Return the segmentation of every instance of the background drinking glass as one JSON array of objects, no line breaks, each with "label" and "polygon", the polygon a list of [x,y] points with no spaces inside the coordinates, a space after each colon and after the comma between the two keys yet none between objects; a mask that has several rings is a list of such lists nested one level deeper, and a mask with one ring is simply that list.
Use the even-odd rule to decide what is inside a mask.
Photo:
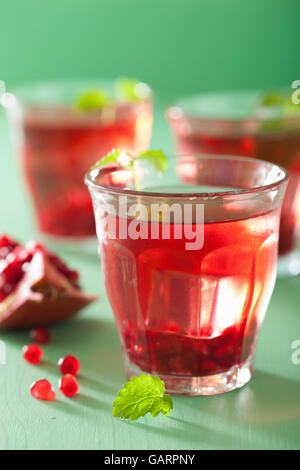
[{"label": "background drinking glass", "polygon": [[297,243],[300,226],[300,106],[293,105],[291,100],[292,89],[285,93],[281,91],[272,93],[256,92],[221,92],[188,97],[180,100],[167,110],[167,117],[176,142],[176,151],[180,154],[202,153],[207,154],[219,153],[223,154],[256,157],[281,165],[287,168],[290,174],[290,178],[283,205],[281,217],[279,247],[280,264],[279,268],[280,274],[298,274],[300,270],[300,255],[294,251]]},{"label": "background drinking glass", "polygon": [[[154,175],[147,176],[147,183],[139,193],[132,186],[132,173],[119,167],[90,170],[86,178],[93,200],[106,291],[113,311],[121,339],[128,377],[143,372],[160,375],[170,393],[195,395],[220,393],[242,386],[252,377],[256,339],[272,293],[275,281],[280,210],[288,174],[279,166],[256,159],[224,156],[187,156],[178,158],[177,173],[167,172],[160,180]],[[189,221],[191,231],[204,232],[204,244],[201,249],[187,250],[188,237],[185,231],[180,239],[174,232],[185,227],[183,220],[168,219],[163,209],[158,219],[154,220],[151,211],[153,204],[178,205],[184,212],[186,205],[193,209],[200,204],[204,206],[204,222]],[[147,238],[131,238],[129,228],[134,216],[123,217],[125,195],[128,212],[135,203],[147,208],[138,219],[140,233],[148,234]],[[125,225],[128,229],[127,236],[121,235],[120,228]],[[170,237],[164,240],[162,233],[167,228],[170,232]],[[159,236],[153,236],[152,225],[158,230]],[[109,236],[103,236],[108,226]]]},{"label": "background drinking glass", "polygon": [[83,182],[84,175],[91,164],[115,147],[134,152],[141,152],[147,148],[151,136],[152,122],[152,107],[150,89],[148,98],[134,101],[113,101],[98,109],[90,110],[77,110],[75,104],[80,94],[92,90],[103,89],[113,94],[113,84],[90,81],[42,83],[24,86],[15,90],[15,105],[7,108],[12,123],[18,130],[23,170],[34,205],[39,229],[43,234],[62,241],[81,241],[95,236],[94,218],[90,196]]}]

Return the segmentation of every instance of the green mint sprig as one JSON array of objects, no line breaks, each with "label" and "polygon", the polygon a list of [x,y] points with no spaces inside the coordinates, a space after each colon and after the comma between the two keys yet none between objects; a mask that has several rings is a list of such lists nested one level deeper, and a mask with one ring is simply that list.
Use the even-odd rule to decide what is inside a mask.
[{"label": "green mint sprig", "polygon": [[116,97],[122,101],[137,101],[145,99],[150,96],[150,89],[148,85],[135,79],[125,78],[120,78],[115,81],[115,91]]},{"label": "green mint sprig", "polygon": [[122,152],[118,149],[113,149],[111,152],[106,155],[93,166],[92,165],[92,169],[96,169],[106,165],[109,163],[114,163],[112,162],[119,163],[118,160]]},{"label": "green mint sprig", "polygon": [[290,92],[286,90],[282,90],[276,91],[267,92],[263,94],[257,107],[256,113],[258,117],[262,117],[263,119],[261,126],[261,130],[266,131],[279,131],[284,128],[284,124],[283,119],[291,117],[299,112],[297,106],[292,101]]},{"label": "green mint sprig", "polygon": [[166,171],[167,167],[167,160],[166,156],[163,151],[159,150],[148,150],[142,153],[137,157],[139,160],[144,159],[150,164],[151,164],[156,171],[163,173]]},{"label": "green mint sprig", "polygon": [[130,381],[124,384],[124,388],[120,389],[118,396],[113,403],[113,416],[134,421],[150,413],[152,417],[156,417],[161,413],[166,416],[168,415],[173,408],[173,403],[171,398],[169,395],[165,395],[165,386],[163,381],[157,376],[142,374],[138,377],[132,377]]},{"label": "green mint sprig", "polygon": [[140,154],[133,156],[126,153],[118,149],[113,149],[110,153],[105,156],[94,165],[91,169],[96,169],[106,165],[114,162],[118,164],[122,167],[131,170],[132,172],[136,190],[140,190],[140,183],[137,174],[135,170],[135,163],[141,160],[145,160],[157,171],[162,173],[166,171],[167,165],[167,158],[163,151],[159,150],[148,150]]},{"label": "green mint sprig", "polygon": [[288,101],[288,97],[286,93],[281,91],[270,91],[272,92],[268,92],[264,93],[262,97],[261,96],[260,106],[268,106],[266,107],[272,106],[281,107]]},{"label": "green mint sprig", "polygon": [[116,79],[114,85],[114,96],[111,96],[105,89],[97,88],[92,88],[82,92],[77,96],[74,104],[76,109],[80,111],[89,111],[99,109],[109,104],[114,100],[127,101],[136,101],[143,100],[149,97],[151,93],[150,87],[146,84],[137,80],[128,78]]},{"label": "green mint sprig", "polygon": [[105,106],[111,102],[111,99],[108,93],[104,90],[91,90],[81,93],[77,98],[75,104],[76,109],[80,111],[87,111],[96,110],[101,108]]}]

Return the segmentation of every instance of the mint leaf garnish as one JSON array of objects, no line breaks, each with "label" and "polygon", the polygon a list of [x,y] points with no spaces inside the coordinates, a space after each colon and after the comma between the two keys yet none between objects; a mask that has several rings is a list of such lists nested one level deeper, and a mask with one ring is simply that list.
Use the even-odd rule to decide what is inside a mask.
[{"label": "mint leaf garnish", "polygon": [[273,131],[281,131],[286,128],[285,118],[289,118],[298,113],[297,105],[296,107],[292,102],[290,92],[287,90],[281,90],[275,91],[267,92],[263,94],[257,107],[256,112],[257,117],[262,119],[261,126],[261,130],[270,132]]},{"label": "mint leaf garnish", "polygon": [[114,162],[118,163],[118,158],[120,157],[121,153],[121,151],[117,149],[113,149],[110,153],[105,156],[95,164],[92,168],[92,169],[96,169],[100,167],[104,166],[109,163]]},{"label": "mint leaf garnish", "polygon": [[159,172],[164,172],[167,167],[167,158],[164,153],[160,150],[149,150],[135,156],[128,154],[117,149],[114,149],[95,164],[91,169],[96,169],[101,167],[109,163],[114,162],[119,164],[123,168],[125,168],[131,171],[135,187],[138,192],[141,188],[140,181],[137,170],[135,166],[135,163],[143,159],[148,161],[150,165],[152,165],[155,170]]},{"label": "mint leaf garnish", "polygon": [[272,91],[274,92],[267,92],[262,96],[260,104],[262,106],[274,106],[279,107],[277,106],[282,106],[286,103],[287,99],[286,93],[282,92],[278,92]]},{"label": "mint leaf garnish", "polygon": [[121,101],[137,101],[146,99],[150,97],[151,93],[150,87],[147,84],[134,79],[123,78],[115,81],[114,86],[115,89],[112,97],[105,89],[92,88],[85,90],[77,96],[74,104],[77,109],[81,111],[87,111],[99,109],[114,101],[120,100]]},{"label": "mint leaf garnish", "polygon": [[167,166],[167,160],[166,156],[163,151],[159,150],[147,150],[139,155],[138,158],[141,159],[145,159],[153,166],[156,171],[163,172],[166,170]]},{"label": "mint leaf garnish", "polygon": [[106,105],[110,102],[110,98],[107,92],[103,90],[89,90],[89,91],[82,93],[77,97],[75,105],[78,110],[83,111],[87,111],[99,109]]},{"label": "mint leaf garnish", "polygon": [[115,85],[116,94],[117,98],[123,101],[137,101],[145,99],[150,96],[150,89],[148,85],[144,83],[134,79],[123,78],[116,80]]},{"label": "mint leaf garnish", "polygon": [[121,418],[129,419],[133,421],[150,413],[152,417],[156,417],[161,413],[167,416],[173,407],[172,399],[169,395],[165,395],[165,386],[163,381],[157,376],[142,374],[138,377],[132,377],[130,381],[124,384],[124,388],[120,390],[118,396],[113,403],[113,416]]},{"label": "mint leaf garnish", "polygon": [[131,155],[118,149],[114,149],[95,164],[91,169],[95,169],[101,167],[111,162],[115,162],[119,163],[122,167],[134,169],[133,168],[136,161],[144,159],[150,163],[156,171],[163,172],[167,169],[167,158],[163,151],[159,150],[148,150],[138,155],[134,156]]}]

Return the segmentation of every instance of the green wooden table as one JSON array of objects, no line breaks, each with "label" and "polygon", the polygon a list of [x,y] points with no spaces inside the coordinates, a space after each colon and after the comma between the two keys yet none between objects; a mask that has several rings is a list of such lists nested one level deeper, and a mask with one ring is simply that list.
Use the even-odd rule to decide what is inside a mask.
[{"label": "green wooden table", "polygon": [[[168,417],[146,417],[135,423],[125,422],[112,417],[112,402],[125,380],[120,345],[111,310],[105,295],[98,256],[87,257],[70,253],[64,253],[65,259],[82,272],[83,284],[86,291],[101,294],[101,300],[88,308],[74,320],[53,328],[53,343],[45,348],[45,361],[40,367],[32,366],[24,362],[21,350],[23,345],[28,342],[28,334],[24,332],[8,332],[0,334],[0,338],[6,344],[6,365],[0,365],[0,449],[148,449],[152,450],[201,449],[300,449],[300,366],[292,363],[292,342],[300,338],[300,278],[278,281],[260,336],[257,353],[255,377],[249,384],[240,390],[217,396],[207,397],[174,397],[174,412]],[[11,147],[6,123],[0,109],[0,230],[9,233],[22,241],[37,237],[29,202],[25,194],[18,166]],[[67,353],[77,354],[81,361],[80,394],[74,399],[67,399],[58,393],[56,402],[47,403],[34,400],[29,393],[30,384],[34,381],[46,377],[56,385],[59,378],[56,359]],[[162,112],[157,111],[152,146],[163,148],[170,152],[172,143]]]}]

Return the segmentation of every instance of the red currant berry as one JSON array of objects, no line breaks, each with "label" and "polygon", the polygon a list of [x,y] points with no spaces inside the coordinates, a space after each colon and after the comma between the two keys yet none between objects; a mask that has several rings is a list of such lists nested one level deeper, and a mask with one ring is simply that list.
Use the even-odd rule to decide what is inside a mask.
[{"label": "red currant berry", "polygon": [[80,369],[80,362],[75,356],[69,355],[60,359],[58,362],[59,367],[62,375],[70,374],[74,376],[75,376],[79,373]]},{"label": "red currant berry", "polygon": [[51,334],[49,330],[43,327],[38,327],[40,328],[32,329],[29,334],[32,340],[38,343],[43,344],[48,344],[51,340]]},{"label": "red currant berry", "polygon": [[42,349],[36,344],[33,344],[29,345],[25,345],[23,348],[23,356],[26,361],[32,364],[39,364],[44,354]]},{"label": "red currant berry", "polygon": [[64,375],[59,381],[59,388],[62,394],[63,394],[68,397],[73,397],[78,391],[78,386],[76,378],[73,375],[69,374]]},{"label": "red currant berry", "polygon": [[49,381],[44,379],[45,380],[40,380],[35,382],[31,385],[30,392],[33,397],[40,400],[52,401],[55,400],[56,395],[55,391],[53,387],[50,383]]}]

